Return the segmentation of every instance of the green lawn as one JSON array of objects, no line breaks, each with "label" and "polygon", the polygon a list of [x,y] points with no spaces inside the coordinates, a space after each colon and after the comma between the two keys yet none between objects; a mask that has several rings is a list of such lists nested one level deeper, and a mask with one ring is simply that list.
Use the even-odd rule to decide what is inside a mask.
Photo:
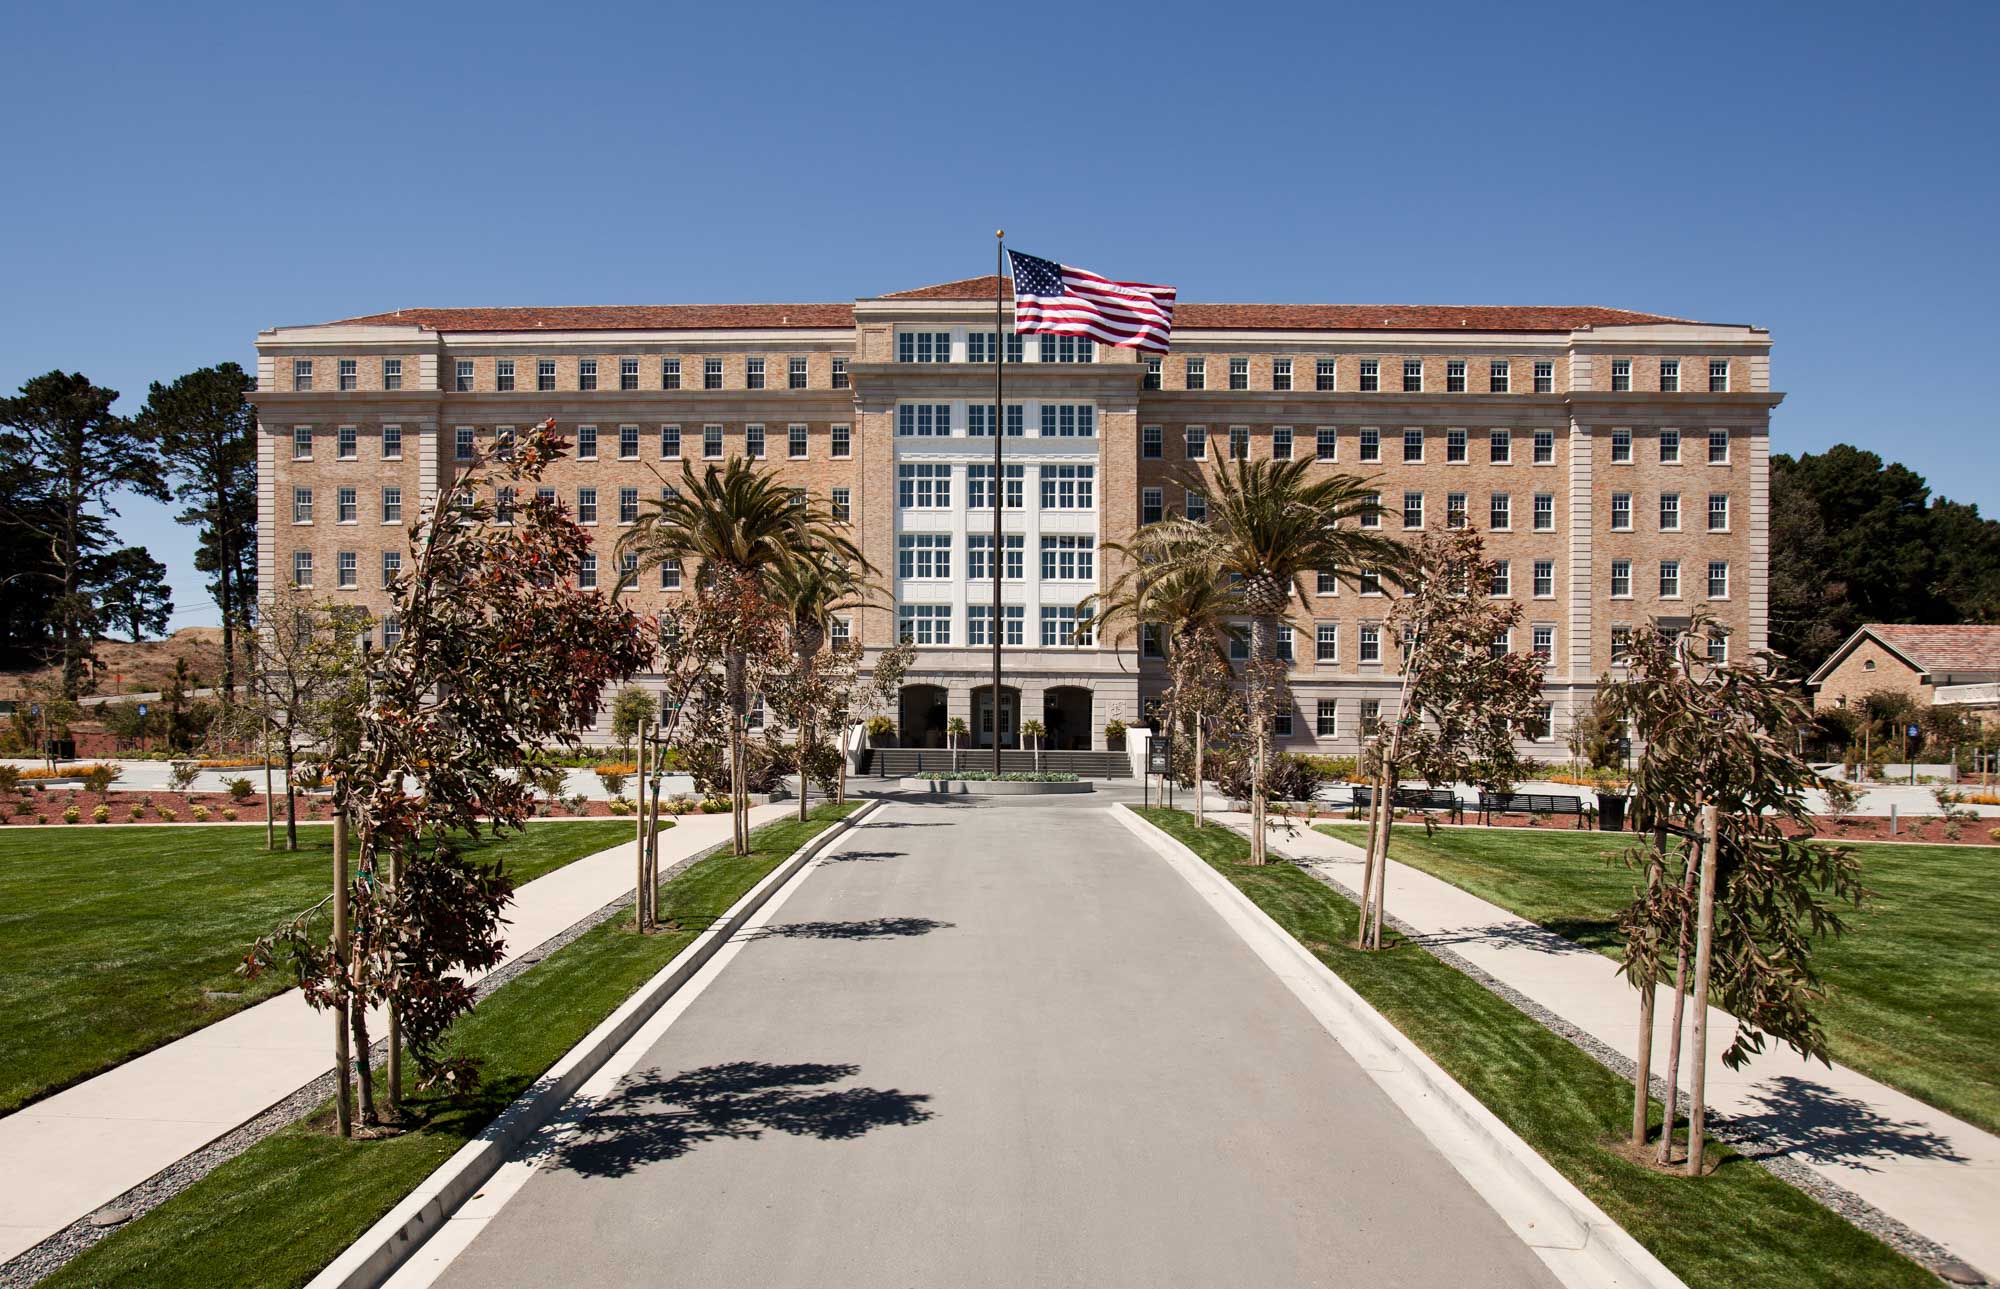
[{"label": "green lawn", "polygon": [[1689,1285],[1728,1285],[1735,1289],[1787,1289],[1804,1284],[1841,1289],[1935,1288],[1935,1277],[1758,1166],[1723,1149],[1718,1170],[1700,1181],[1659,1173],[1627,1161],[1607,1147],[1630,1127],[1630,1085],[1486,989],[1417,948],[1398,942],[1374,955],[1354,950],[1356,908],[1302,870],[1290,865],[1247,866],[1248,840],[1214,824],[1198,832],[1185,812],[1151,809],[1141,814],[1183,841],[1300,941]]},{"label": "green lawn", "polygon": [[644,937],[631,934],[629,915],[620,915],[581,937],[495,992],[453,1030],[452,1048],[482,1062],[483,1084],[469,1097],[417,1096],[408,1105],[418,1127],[403,1135],[370,1142],[343,1141],[330,1133],[330,1104],[309,1119],[272,1135],[40,1282],[47,1289],[126,1286],[149,1289],[221,1289],[228,1286],[297,1286],[305,1283],[472,1136],[783,859],[861,803],[816,808],[810,821],[767,824],[754,834],[749,856],[712,855],[662,887],[661,912],[681,930]]},{"label": "green lawn", "polygon": [[[1834,1059],[1988,1131],[2000,1131],[2000,886],[2000,846],[1856,845],[1871,900],[1847,921],[1848,933],[1816,949],[1824,978],[1834,989],[1822,1012]],[[1420,828],[1397,828],[1391,849],[1394,857],[1590,947],[1616,953],[1615,914],[1632,896],[1636,876],[1618,857],[1634,838],[1602,834],[1446,828],[1425,839]],[[1336,824],[1321,830],[1359,844],[1363,830]]]},{"label": "green lawn", "polygon": [[[191,1032],[288,987],[290,972],[271,972],[253,983],[233,974],[251,940],[325,895],[331,880],[331,825],[300,828],[300,852],[265,852],[261,828],[217,826],[78,827],[0,831],[0,1035],[0,1115]],[[607,820],[534,824],[525,832],[472,848],[484,856],[500,857],[521,883],[633,836],[633,823]]]}]

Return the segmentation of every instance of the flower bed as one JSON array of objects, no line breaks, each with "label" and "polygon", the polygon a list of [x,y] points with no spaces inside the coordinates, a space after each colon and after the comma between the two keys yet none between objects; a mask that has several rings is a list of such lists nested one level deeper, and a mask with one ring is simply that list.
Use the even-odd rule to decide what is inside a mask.
[{"label": "flower bed", "polygon": [[[1793,830],[1793,835],[1816,835],[1831,842],[1919,842],[1927,844],[2000,845],[2000,819],[1950,820],[1935,816],[1899,816],[1895,834],[1889,832],[1887,816],[1849,816],[1839,822],[1822,815],[1813,830]],[[1491,817],[1491,827],[1573,830],[1577,820],[1572,816],[1534,816],[1498,812]],[[1322,808],[1310,811],[1294,809],[1288,812],[1292,818],[1320,822],[1350,822],[1367,819],[1367,811],[1327,810]],[[1399,823],[1414,824],[1422,821],[1423,811],[1399,810],[1396,817]],[[1468,809],[1466,827],[1481,827],[1472,808]],[[1453,826],[1434,816],[1432,821],[1441,827]]]},{"label": "flower bed", "polygon": [[[72,823],[80,827],[174,823],[181,824],[262,821],[265,795],[260,792],[238,799],[225,792],[121,791],[93,792],[80,788],[34,789],[23,783],[24,790],[13,794],[0,793],[0,826]],[[628,800],[621,811],[610,801],[572,797],[562,802],[537,804],[540,817],[607,817],[631,814],[635,808]],[[300,823],[325,822],[332,816],[329,796],[300,791],[297,800],[297,817]],[[662,814],[725,811],[726,801],[712,807],[700,797],[681,802],[662,801]],[[277,820],[284,821],[285,801],[281,793],[273,799]]]}]

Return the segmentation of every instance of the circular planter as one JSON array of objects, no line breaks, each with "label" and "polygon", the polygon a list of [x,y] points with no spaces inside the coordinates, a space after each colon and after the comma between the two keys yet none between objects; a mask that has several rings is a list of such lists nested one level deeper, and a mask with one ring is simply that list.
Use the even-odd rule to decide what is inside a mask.
[{"label": "circular planter", "polygon": [[899,786],[904,790],[950,795],[987,795],[1002,796],[1061,795],[1094,792],[1094,785],[1086,780],[1067,782],[1040,782],[993,780],[970,780],[924,777],[906,777],[899,780]]}]

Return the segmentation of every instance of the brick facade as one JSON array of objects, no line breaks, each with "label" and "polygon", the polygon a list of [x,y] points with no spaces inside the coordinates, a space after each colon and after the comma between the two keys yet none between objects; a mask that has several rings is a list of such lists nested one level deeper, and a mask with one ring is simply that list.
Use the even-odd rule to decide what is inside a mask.
[{"label": "brick facade", "polygon": [[[1189,480],[1211,475],[1240,441],[1254,460],[1289,453],[1331,470],[1375,479],[1391,534],[1401,533],[1405,494],[1421,498],[1424,526],[1454,522],[1459,497],[1527,612],[1514,648],[1547,647],[1554,739],[1589,699],[1621,630],[1706,609],[1728,629],[1731,656],[1763,646],[1769,415],[1767,332],[1603,309],[1185,305],[1155,388],[1140,353],[1099,347],[1089,362],[1041,362],[1035,337],[1006,372],[1008,405],[1021,404],[1030,422],[1004,448],[1024,468],[1025,506],[1003,520],[1023,541],[1024,577],[1002,593],[1024,609],[1024,645],[1007,650],[1018,719],[1062,716],[1068,743],[1101,747],[1107,720],[1138,721],[1165,678],[1135,644],[1042,647],[1039,610],[1073,604],[1115,576],[1105,544],[1130,538],[1156,488],[1164,511],[1184,511]],[[991,511],[967,509],[968,472],[991,459],[992,439],[968,434],[968,418],[991,403],[993,367],[969,362],[968,345],[992,329],[992,278],[839,305],[673,306],[639,309],[417,310],[261,334],[257,400],[263,437],[260,554],[265,586],[289,579],[299,553],[310,555],[314,593],[384,611],[382,552],[406,548],[407,531],[454,465],[461,426],[479,443],[553,416],[566,437],[595,426],[596,457],[561,461],[544,481],[574,508],[595,491],[601,586],[612,586],[621,493],[646,503],[703,456],[704,426],[722,426],[722,455],[742,455],[761,425],[767,466],[824,502],[846,488],[858,542],[900,603],[935,603],[951,620],[951,644],[923,647],[910,682],[942,689],[945,713],[974,720],[974,691],[989,676],[989,650],[968,644],[972,608],[990,603],[990,582],[967,582],[968,540],[991,535]],[[1388,601],[1344,584],[1322,596],[1314,585],[1292,614],[1295,709],[1288,747],[1352,752],[1364,703],[1393,710],[1395,651],[1385,637],[1379,664],[1361,661],[1361,631],[1383,619]],[[1095,578],[1046,583],[1038,576],[1041,538],[1096,541]],[[899,534],[928,532],[949,543],[951,577],[905,582],[898,577]],[[898,505],[898,466],[944,467],[951,504],[921,512]],[[1087,509],[1042,510],[1040,480],[1088,469],[1095,503]],[[899,407],[950,407],[948,435],[898,436]],[[1035,415],[1043,403],[1095,419],[1090,436],[1042,437]],[[853,632],[866,647],[894,639],[894,607],[859,610]],[[899,361],[899,334],[946,335],[946,362]],[[383,488],[401,489],[402,522],[384,522]],[[640,608],[671,596],[649,577],[634,590]],[[311,522],[292,522],[296,489],[312,492]],[[401,458],[384,459],[384,427],[401,428]],[[1337,657],[1317,660],[1319,626],[1331,626]],[[1661,390],[1662,360],[1679,362],[1679,391]],[[1188,427],[1200,427],[1206,458],[1188,458]],[[1662,563],[1678,567],[1678,594],[1662,594]],[[664,427],[678,427],[679,458],[663,457]],[[1662,496],[1677,500],[1678,527],[1662,527]],[[636,427],[637,456],[620,456],[623,426]],[[1614,524],[1614,497],[1629,497],[1630,527]],[[805,456],[790,454],[791,426],[805,426]],[[355,564],[355,585],[339,585],[342,555]],[[1199,360],[1202,388],[1188,389],[1188,359]],[[1321,703],[1331,703],[1332,733],[1319,734]],[[354,514],[341,518],[341,490],[352,488]],[[353,456],[341,456],[342,427],[352,427]],[[792,388],[793,360],[803,360],[803,388]],[[294,456],[300,426],[312,450]],[[834,456],[837,426],[850,450]]]}]

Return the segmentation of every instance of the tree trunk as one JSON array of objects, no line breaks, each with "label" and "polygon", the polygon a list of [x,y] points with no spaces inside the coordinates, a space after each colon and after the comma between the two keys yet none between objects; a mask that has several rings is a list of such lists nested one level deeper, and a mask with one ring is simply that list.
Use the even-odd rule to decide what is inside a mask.
[{"label": "tree trunk", "polygon": [[218,480],[216,499],[216,536],[218,556],[218,590],[223,632],[222,709],[226,714],[232,706],[234,695],[234,624],[232,582],[233,560],[228,534],[226,491]]},{"label": "tree trunk", "polygon": [[726,660],[726,679],[731,717],[727,754],[729,758],[733,854],[740,856],[748,854],[746,817],[744,802],[744,763],[743,750],[747,721],[747,696],[744,692],[744,657],[740,652],[732,651]]},{"label": "tree trunk", "polygon": [[335,978],[342,982],[334,1011],[334,1059],[336,1078],[336,1116],[339,1134],[342,1138],[351,1138],[353,1112],[346,993],[346,961],[348,954],[348,907],[347,826],[344,815],[336,815],[333,827],[333,892],[332,935]]},{"label": "tree trunk", "polygon": [[648,924],[646,905],[647,842],[645,802],[647,791],[647,741],[646,720],[642,717],[639,722],[635,769],[637,780],[637,794],[641,808],[636,812],[635,827],[635,856],[636,864],[634,902],[634,930],[642,934],[646,932]]},{"label": "tree trunk", "polygon": [[1674,991],[1670,1015],[1669,1045],[1665,1077],[1667,1088],[1663,1109],[1663,1123],[1660,1141],[1656,1153],[1656,1161],[1663,1166],[1672,1162],[1672,1140],[1678,1116],[1678,1084],[1681,1042],[1685,1004],[1685,970],[1687,954],[1684,937],[1676,958]]},{"label": "tree trunk", "polygon": [[267,852],[276,850],[272,764],[270,744],[270,722],[267,715],[263,722],[263,735],[262,746],[265,782],[266,846]]},{"label": "tree trunk", "polygon": [[1194,818],[1198,829],[1205,826],[1204,777],[1205,748],[1201,713],[1197,710],[1194,714],[1192,734],[1194,781]]},{"label": "tree trunk", "polygon": [[847,750],[846,745],[850,732],[849,726],[844,719],[841,728],[839,749],[840,755],[837,769],[835,795],[835,804],[839,806],[844,805],[847,774]]},{"label": "tree trunk", "polygon": [[373,1076],[365,1004],[357,999],[349,1008],[352,1034],[355,1071],[358,1088],[358,1112],[363,1123],[374,1125],[380,1121],[374,1098]]},{"label": "tree trunk", "polygon": [[1250,661],[1248,667],[1251,737],[1252,741],[1251,806],[1251,853],[1248,861],[1253,867],[1267,863],[1266,812],[1266,762],[1270,720],[1267,709],[1269,678],[1263,665],[1271,646],[1273,634],[1270,616],[1258,613],[1251,618]]},{"label": "tree trunk", "polygon": [[[1650,1071],[1657,988],[1657,980],[1650,977],[1637,983],[1640,991],[1639,1029],[1635,1053],[1634,1104],[1630,1142],[1634,1150],[1643,1149],[1646,1143],[1650,1097]],[[1664,842],[1664,833],[1656,829],[1653,856],[1649,864],[1646,890],[1649,897],[1656,890],[1663,875],[1663,867],[1660,857]]]},{"label": "tree trunk", "polygon": [[799,790],[798,819],[802,824],[807,820],[809,808],[809,765],[813,748],[813,723],[808,719],[801,722],[799,749]]},{"label": "tree trunk", "polygon": [[284,746],[284,762],[287,791],[286,818],[287,851],[295,852],[298,848],[296,810],[296,796],[294,784],[295,758],[289,727],[286,731]]},{"label": "tree trunk", "polygon": [[[399,1006],[392,990],[387,1006],[387,1104],[392,1116],[399,1108],[402,1089],[402,1051]],[[402,851],[396,850],[391,852],[388,888],[399,897],[404,876]],[[371,866],[374,856],[371,836],[364,831],[362,847],[364,867]]]},{"label": "tree trunk", "polygon": [[1712,803],[1704,808],[1701,819],[1704,845],[1700,876],[1695,963],[1693,1048],[1690,1073],[1688,1175],[1701,1176],[1705,1143],[1705,1085],[1708,1027],[1708,1004],[1715,890],[1719,857],[1719,812]]},{"label": "tree trunk", "polygon": [[1382,767],[1382,804],[1377,859],[1373,869],[1373,884],[1369,898],[1370,910],[1369,949],[1381,948],[1381,929],[1386,888],[1386,874],[1395,813],[1394,796],[1399,781],[1398,764],[1400,749],[1400,729],[1392,737],[1391,750]]}]

